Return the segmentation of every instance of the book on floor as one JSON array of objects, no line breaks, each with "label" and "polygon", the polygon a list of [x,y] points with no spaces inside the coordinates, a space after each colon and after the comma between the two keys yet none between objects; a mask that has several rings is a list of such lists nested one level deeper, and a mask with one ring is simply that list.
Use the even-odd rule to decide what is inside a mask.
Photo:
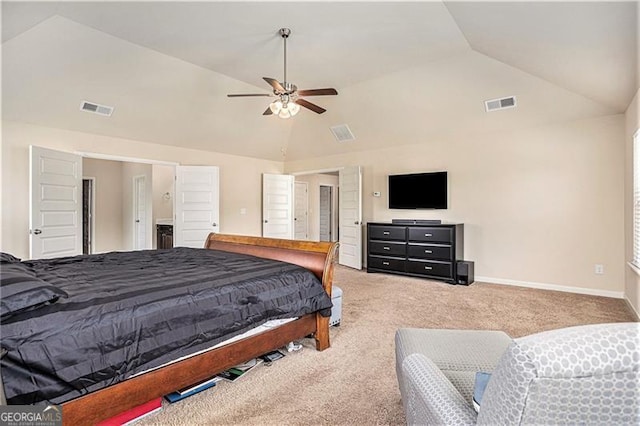
[{"label": "book on floor", "polygon": [[159,411],[162,409],[162,398],[157,398],[146,403],[126,411],[99,423],[98,426],[122,426],[129,425],[141,419]]},{"label": "book on floor", "polygon": [[247,363],[240,364],[218,374],[218,376],[225,380],[233,382],[237,380],[262,363],[264,361],[260,358],[256,358],[246,362]]},{"label": "book on floor", "polygon": [[280,359],[284,357],[285,355],[281,352],[277,350],[271,352],[269,352],[260,356],[259,358],[263,360],[266,363],[270,363]]},{"label": "book on floor", "polygon": [[213,386],[222,379],[217,376],[215,376],[200,382],[194,385],[186,387],[175,392],[181,395],[193,392],[195,390],[202,390]]},{"label": "book on floor", "polygon": [[192,386],[184,388],[169,394],[165,395],[165,399],[170,402],[173,403],[189,397],[195,394],[215,386],[217,382],[222,379],[216,375],[215,377],[211,378]]}]

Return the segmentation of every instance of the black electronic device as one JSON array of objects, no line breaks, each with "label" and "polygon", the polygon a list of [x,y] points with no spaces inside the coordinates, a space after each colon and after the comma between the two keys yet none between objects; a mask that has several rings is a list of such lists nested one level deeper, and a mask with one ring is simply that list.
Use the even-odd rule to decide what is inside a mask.
[{"label": "black electronic device", "polygon": [[413,225],[437,225],[442,223],[442,221],[440,220],[415,219],[414,219],[392,219],[392,223],[394,224]]},{"label": "black electronic device", "polygon": [[414,174],[388,175],[388,205],[390,209],[448,209],[448,180],[446,170],[441,172],[419,173]]},{"label": "black electronic device", "polygon": [[457,261],[457,280],[458,284],[468,285],[474,282],[474,261]]}]

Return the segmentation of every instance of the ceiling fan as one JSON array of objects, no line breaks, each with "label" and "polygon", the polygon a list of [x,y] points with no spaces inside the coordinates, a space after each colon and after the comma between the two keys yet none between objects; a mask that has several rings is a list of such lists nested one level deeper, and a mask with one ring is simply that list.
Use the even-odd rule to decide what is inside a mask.
[{"label": "ceiling fan", "polygon": [[288,118],[295,115],[299,112],[301,106],[320,114],[324,113],[327,110],[302,98],[308,96],[335,95],[339,93],[333,88],[298,90],[297,86],[287,81],[287,56],[286,41],[292,31],[287,28],[282,28],[278,31],[284,42],[284,78],[282,83],[273,78],[262,77],[273,89],[273,94],[228,94],[227,97],[275,96],[276,98],[263,113],[263,115],[269,115],[276,114],[282,118]]}]

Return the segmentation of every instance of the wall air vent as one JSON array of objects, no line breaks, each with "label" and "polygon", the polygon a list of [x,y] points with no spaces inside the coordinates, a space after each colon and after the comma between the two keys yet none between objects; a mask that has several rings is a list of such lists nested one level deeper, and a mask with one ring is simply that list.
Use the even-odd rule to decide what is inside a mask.
[{"label": "wall air vent", "polygon": [[485,101],[485,106],[486,112],[488,112],[516,107],[517,105],[515,96],[508,97],[490,100]]},{"label": "wall air vent", "polygon": [[341,124],[343,125],[338,125],[330,127],[330,129],[333,135],[338,142],[345,142],[355,140],[355,137],[349,128],[346,124]]},{"label": "wall air vent", "polygon": [[80,110],[97,114],[105,116],[111,116],[113,112],[114,108],[109,106],[101,105],[87,101],[83,101],[80,106]]}]

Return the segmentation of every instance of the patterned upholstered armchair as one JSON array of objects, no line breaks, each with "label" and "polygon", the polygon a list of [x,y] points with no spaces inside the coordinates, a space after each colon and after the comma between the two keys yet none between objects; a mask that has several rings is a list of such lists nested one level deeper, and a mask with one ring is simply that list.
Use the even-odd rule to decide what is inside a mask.
[{"label": "patterned upholstered armchair", "polygon": [[[597,424],[640,425],[640,323],[613,323],[572,327],[540,333],[513,340],[503,333],[496,331],[433,330],[425,329],[399,329],[396,334],[396,368],[404,407],[408,424],[444,424],[451,425],[474,424],[497,425],[534,424]],[[472,406],[474,380],[476,371],[492,372],[491,378],[483,395],[479,413]]]}]

